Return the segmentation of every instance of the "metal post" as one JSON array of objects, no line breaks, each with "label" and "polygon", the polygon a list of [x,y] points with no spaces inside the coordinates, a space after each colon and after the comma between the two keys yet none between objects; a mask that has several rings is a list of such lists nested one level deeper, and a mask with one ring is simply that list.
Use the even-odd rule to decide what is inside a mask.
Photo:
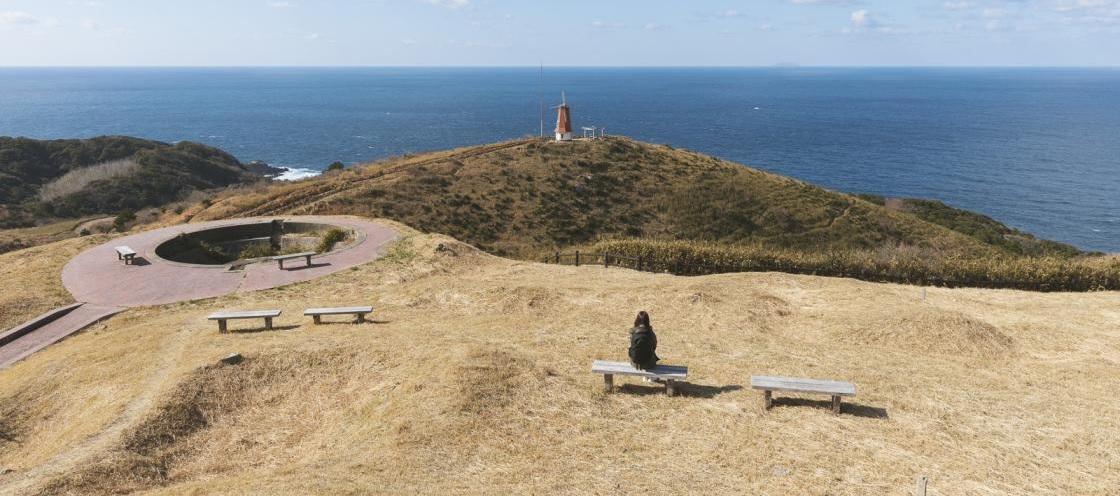
[{"label": "metal post", "polygon": [[928,476],[918,476],[917,479],[916,496],[926,496],[927,492]]}]

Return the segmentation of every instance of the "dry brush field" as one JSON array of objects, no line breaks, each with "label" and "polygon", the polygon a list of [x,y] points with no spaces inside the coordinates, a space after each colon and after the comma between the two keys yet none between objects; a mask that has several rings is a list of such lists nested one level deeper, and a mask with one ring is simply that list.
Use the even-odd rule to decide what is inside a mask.
[{"label": "dry brush field", "polygon": [[[384,259],[307,283],[219,299],[129,310],[0,372],[0,473],[0,494],[216,493],[631,494],[908,494],[920,473],[931,477],[930,494],[1114,494],[1120,483],[1120,401],[1114,392],[1120,369],[1120,293],[1044,294],[1002,290],[928,289],[906,286],[774,273],[730,274],[689,278],[596,267],[555,266],[499,259],[445,237],[401,229],[407,235]],[[689,365],[691,374],[682,396],[669,398],[642,382],[623,378],[612,395],[588,372],[592,359],[623,359],[634,312],[648,309],[658,332],[663,363]],[[748,382],[753,373],[851,380],[859,391],[840,416],[831,415],[821,398],[784,398],[768,413]],[[204,317],[216,309],[282,307],[277,331],[221,334]],[[375,323],[313,326],[299,315],[306,306],[373,303]],[[15,252],[0,256],[10,288],[24,283],[28,300],[58,297],[40,266],[18,264]],[[217,359],[234,350],[247,356],[239,366],[218,366]],[[36,248],[73,250],[78,240]]]}]

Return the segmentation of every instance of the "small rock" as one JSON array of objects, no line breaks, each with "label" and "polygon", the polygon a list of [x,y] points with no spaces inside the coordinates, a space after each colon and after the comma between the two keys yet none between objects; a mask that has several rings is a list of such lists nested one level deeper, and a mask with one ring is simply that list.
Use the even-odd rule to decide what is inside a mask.
[{"label": "small rock", "polygon": [[234,365],[239,363],[243,361],[243,356],[239,353],[231,353],[220,360],[223,364]]},{"label": "small rock", "polygon": [[772,472],[774,476],[781,477],[786,476],[790,474],[790,469],[783,467],[775,467]]}]

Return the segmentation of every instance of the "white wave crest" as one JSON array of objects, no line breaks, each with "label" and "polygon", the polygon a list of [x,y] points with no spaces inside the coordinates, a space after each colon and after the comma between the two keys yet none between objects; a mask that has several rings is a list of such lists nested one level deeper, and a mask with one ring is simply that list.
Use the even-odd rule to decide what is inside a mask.
[{"label": "white wave crest", "polygon": [[297,168],[285,167],[285,172],[275,177],[274,180],[287,181],[295,181],[317,176],[321,174],[321,171],[317,170],[302,168]]}]

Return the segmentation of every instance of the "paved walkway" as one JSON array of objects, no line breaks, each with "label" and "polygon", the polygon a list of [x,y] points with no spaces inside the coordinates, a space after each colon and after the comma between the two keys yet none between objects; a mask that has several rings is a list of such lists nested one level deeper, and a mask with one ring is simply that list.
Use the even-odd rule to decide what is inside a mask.
[{"label": "paved walkway", "polygon": [[[142,233],[117,239],[79,254],[64,267],[62,277],[64,285],[77,301],[95,305],[131,307],[163,304],[219,296],[237,291],[251,291],[271,288],[316,278],[376,259],[386,247],[398,238],[395,231],[383,225],[355,217],[297,216],[229,220],[176,226]],[[293,221],[333,224],[352,229],[364,235],[365,239],[355,246],[313,258],[313,267],[302,268],[302,260],[285,263],[287,270],[281,270],[273,262],[253,264],[240,271],[229,271],[223,266],[207,267],[170,262],[155,256],[155,249],[158,244],[177,235],[222,226],[269,221],[278,218]],[[127,245],[137,252],[137,265],[127,265],[118,260],[113,247]]]},{"label": "paved walkway", "polygon": [[[356,217],[306,216],[278,217],[229,220],[195,224],[180,225],[119,238],[81,253],[69,262],[62,271],[63,285],[82,305],[54,321],[0,347],[0,370],[5,367],[96,322],[120,312],[129,307],[155,305],[213,297],[240,291],[252,291],[271,288],[313,279],[358,265],[378,258],[386,247],[398,238],[395,231],[383,225]],[[278,218],[291,221],[331,224],[352,229],[360,235],[358,244],[328,254],[312,257],[312,267],[302,267],[302,261],[293,261],[287,264],[289,270],[281,270],[272,262],[252,264],[239,271],[229,271],[223,266],[210,267],[169,262],[154,255],[157,245],[180,234],[223,226],[271,221]],[[117,259],[115,246],[127,245],[137,252],[137,264],[127,265]]]},{"label": "paved walkway", "polygon": [[107,307],[92,305],[82,305],[59,318],[5,345],[0,348],[0,369],[5,368],[9,365],[94,323],[120,312],[125,309],[118,307]]}]

